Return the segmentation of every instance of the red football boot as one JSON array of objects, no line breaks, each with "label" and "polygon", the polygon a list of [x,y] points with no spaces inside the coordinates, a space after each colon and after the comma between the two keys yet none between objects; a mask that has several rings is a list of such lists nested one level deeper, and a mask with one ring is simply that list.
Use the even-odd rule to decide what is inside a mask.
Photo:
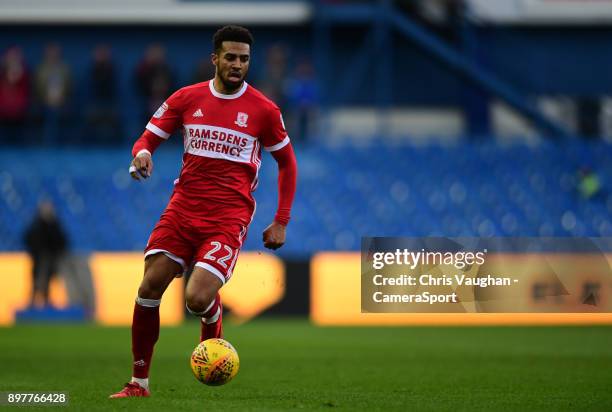
[{"label": "red football boot", "polygon": [[116,393],[109,396],[109,398],[117,398],[138,397],[150,397],[150,392],[146,389],[142,387],[136,382],[131,382],[126,384],[125,384],[124,388],[120,391]]}]

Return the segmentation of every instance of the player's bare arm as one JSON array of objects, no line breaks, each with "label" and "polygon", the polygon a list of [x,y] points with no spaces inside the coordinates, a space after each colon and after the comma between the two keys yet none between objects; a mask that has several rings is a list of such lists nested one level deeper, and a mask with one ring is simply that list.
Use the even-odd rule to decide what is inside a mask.
[{"label": "player's bare arm", "polygon": [[130,165],[129,172],[133,179],[138,180],[145,179],[151,176],[153,168],[153,163],[151,154],[147,152],[141,152],[133,159]]},{"label": "player's bare arm", "polygon": [[284,245],[286,238],[286,226],[274,221],[264,230],[263,234],[263,238],[264,246],[269,249],[275,250],[279,248]]}]

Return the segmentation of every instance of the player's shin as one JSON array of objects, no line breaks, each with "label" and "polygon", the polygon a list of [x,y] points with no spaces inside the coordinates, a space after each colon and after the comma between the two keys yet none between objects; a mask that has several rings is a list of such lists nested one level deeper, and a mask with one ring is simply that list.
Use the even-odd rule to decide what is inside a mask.
[{"label": "player's shin", "polygon": [[222,323],[222,315],[223,309],[220,295],[217,291],[214,301],[202,312],[193,312],[187,305],[187,308],[193,315],[201,317],[201,328],[200,341],[202,341],[213,338],[223,338]]},{"label": "player's shin", "polygon": [[143,387],[148,388],[148,380],[149,370],[155,344],[159,337],[160,324],[159,311],[160,300],[148,299],[137,297],[134,309],[132,328],[133,377],[131,381],[139,383]]},{"label": "player's shin", "polygon": [[218,292],[212,306],[201,319],[201,333],[200,340],[202,341],[213,338],[223,338],[222,317],[223,308],[220,295]]}]

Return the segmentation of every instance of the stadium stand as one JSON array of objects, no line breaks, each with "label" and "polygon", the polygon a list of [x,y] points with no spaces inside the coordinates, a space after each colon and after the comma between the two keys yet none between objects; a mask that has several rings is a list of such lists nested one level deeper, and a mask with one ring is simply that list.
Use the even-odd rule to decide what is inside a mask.
[{"label": "stadium stand", "polygon": [[[289,17],[254,27],[257,43],[249,80],[259,88],[269,76],[265,54],[276,47],[286,51],[286,72],[277,83],[287,83],[297,62],[312,60],[319,84],[320,112],[330,114],[327,125],[299,144],[300,181],[289,235],[298,242],[288,242],[280,254],[307,257],[319,250],[358,250],[361,236],[611,236],[612,228],[611,166],[612,106],[612,82],[606,71],[612,61],[605,49],[612,32],[607,26],[582,26],[566,31],[556,19],[548,25],[477,24],[477,20],[465,18],[464,36],[458,36],[453,21],[431,25],[409,9],[399,8],[384,31],[376,31],[377,14],[390,19],[387,9],[363,2],[322,2],[326,7],[309,7],[299,17],[313,26],[294,26]],[[55,146],[41,140],[40,113],[33,107],[20,137],[0,132],[0,251],[22,250],[21,234],[39,199],[47,195],[55,202],[76,250],[140,250],[169,197],[180,163],[180,138],[174,138],[155,156],[156,170],[151,180],[141,185],[131,182],[125,168],[130,160],[129,146],[143,130],[142,103],[135,86],[135,70],[147,46],[158,43],[166,48],[169,66],[175,79],[172,90],[193,81],[194,71],[209,52],[214,25],[184,24],[166,18],[163,25],[143,25],[140,19],[119,29],[103,19],[91,27],[80,24],[46,25],[35,16],[23,16],[22,24],[5,26],[0,44],[3,53],[16,43],[22,50],[26,69],[31,75],[40,62],[46,42],[61,44],[73,77],[68,113],[72,115]],[[595,130],[590,140],[572,136],[581,133],[580,122],[564,111],[538,113],[534,122],[550,126],[552,118],[569,136],[562,140],[556,135],[510,143],[499,137],[507,134],[536,135],[535,129],[504,132],[488,117],[503,100],[532,119],[538,99],[562,101],[580,111],[600,115],[601,130]],[[92,139],[92,127],[88,122],[88,109],[96,94],[91,84],[92,50],[109,46],[116,91],[118,132],[112,132],[113,139]],[[262,181],[256,194],[258,209],[245,248],[260,249],[260,232],[275,212],[275,163],[267,157],[262,170]],[[386,39],[393,47],[393,62],[380,60],[374,43]],[[394,79],[381,91],[371,85],[374,77]],[[383,112],[396,123],[380,128],[378,115]],[[468,39],[478,44],[479,53],[460,52],[470,49]],[[489,92],[474,94],[474,83]],[[602,107],[591,108],[593,100],[601,101]],[[290,124],[290,103],[285,116]],[[580,172],[591,169],[588,179]],[[423,137],[417,145],[415,134]]]},{"label": "stadium stand", "polygon": [[[535,146],[520,144],[505,146],[496,143],[464,144],[450,147],[393,145],[327,147],[314,145],[299,147],[300,181],[289,236],[296,241],[288,242],[282,253],[293,256],[306,256],[319,250],[357,250],[362,236],[612,236],[612,195],[606,187],[612,179],[612,147],[605,143],[577,140],[560,145],[548,141]],[[137,250],[143,248],[148,234],[168,200],[180,161],[181,151],[171,147],[161,149],[156,155],[155,174],[144,185],[131,181],[126,169],[130,155],[129,150],[88,150],[76,149],[32,151],[3,150],[0,155],[0,250],[22,250],[23,225],[32,215],[41,194],[54,200],[76,250]],[[274,162],[267,155],[261,170],[261,182],[255,194],[259,207],[245,249],[260,249],[260,234],[276,208],[276,175]],[[579,190],[580,178],[579,171],[586,165],[596,172],[600,186],[592,196],[585,198]]]}]

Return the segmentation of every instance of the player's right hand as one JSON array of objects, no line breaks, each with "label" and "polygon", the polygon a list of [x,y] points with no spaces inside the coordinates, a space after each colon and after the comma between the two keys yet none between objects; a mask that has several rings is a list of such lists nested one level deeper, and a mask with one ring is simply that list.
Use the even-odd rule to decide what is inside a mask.
[{"label": "player's right hand", "polygon": [[275,250],[279,248],[284,245],[286,237],[286,227],[283,225],[275,221],[274,221],[263,231],[263,238],[264,246],[269,249]]},{"label": "player's right hand", "polygon": [[145,179],[151,176],[153,168],[153,163],[151,155],[148,153],[141,153],[132,160],[129,170],[131,177],[136,180]]}]

